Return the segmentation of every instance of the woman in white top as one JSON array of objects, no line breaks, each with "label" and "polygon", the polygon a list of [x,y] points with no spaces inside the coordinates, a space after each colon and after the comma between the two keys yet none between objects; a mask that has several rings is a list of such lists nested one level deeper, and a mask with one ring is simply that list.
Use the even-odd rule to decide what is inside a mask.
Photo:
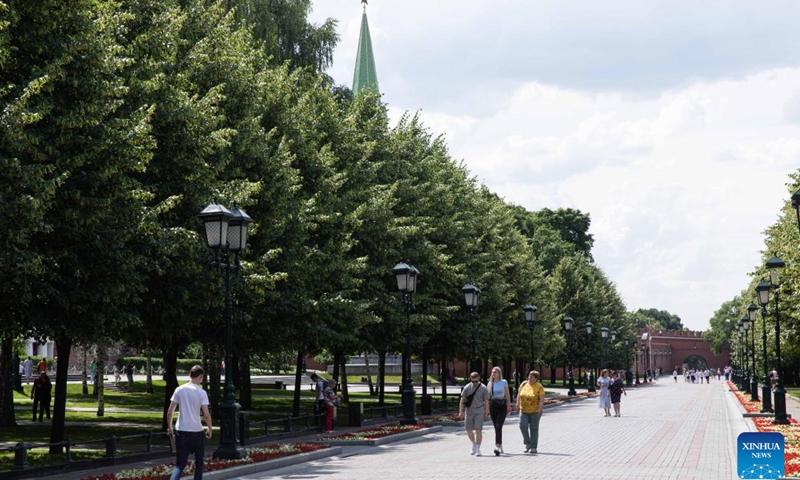
[{"label": "woman in white top", "polygon": [[598,407],[604,409],[606,418],[607,417],[611,416],[611,402],[608,388],[612,381],[608,374],[608,369],[603,369],[597,381],[597,387],[600,387],[599,402]]},{"label": "woman in white top", "polygon": [[502,440],[502,428],[507,415],[512,412],[512,407],[508,383],[502,376],[502,371],[500,367],[495,366],[492,370],[490,380],[487,386],[489,392],[491,396],[490,403],[490,414],[495,431],[495,439],[496,447],[493,453],[497,456],[503,453]]}]

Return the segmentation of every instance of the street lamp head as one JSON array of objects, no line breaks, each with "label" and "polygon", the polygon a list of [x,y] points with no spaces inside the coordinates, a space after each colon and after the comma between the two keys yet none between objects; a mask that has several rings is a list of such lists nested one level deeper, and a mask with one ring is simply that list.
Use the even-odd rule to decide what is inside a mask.
[{"label": "street lamp head", "polygon": [[615,342],[616,340],[617,332],[615,330],[611,330],[611,332],[610,333],[612,342]]},{"label": "street lamp head", "polygon": [[757,319],[757,314],[758,308],[755,304],[751,302],[751,303],[747,308],[747,312],[750,322],[755,322]]},{"label": "street lamp head", "polygon": [[601,327],[601,337],[604,339],[608,338],[609,330],[607,327]]},{"label": "street lamp head", "polygon": [[593,324],[589,321],[587,321],[585,325],[586,331],[588,335],[590,335],[592,334]]},{"label": "street lamp head", "polygon": [[765,264],[770,273],[770,280],[772,285],[777,285],[778,278],[778,274],[779,270],[785,267],[785,262],[776,256],[774,256]]},{"label": "street lamp head", "polygon": [[746,315],[741,318],[739,324],[743,325],[742,326],[744,331],[748,330],[750,326],[750,318]]},{"label": "street lamp head", "polygon": [[798,227],[800,228],[800,190],[798,190],[792,195],[791,200],[792,207],[795,209],[798,223]]},{"label": "street lamp head", "polygon": [[480,289],[478,288],[470,282],[469,282],[462,287],[462,291],[465,297],[466,306],[472,308],[477,308],[480,293]]},{"label": "street lamp head", "polygon": [[528,325],[529,329],[533,330],[535,323],[536,319],[537,307],[529,304],[526,304],[523,308],[525,319]]},{"label": "street lamp head", "polygon": [[567,316],[562,320],[564,328],[567,332],[572,330],[574,320],[571,317]]},{"label": "street lamp head", "polygon": [[233,213],[226,208],[215,201],[211,203],[202,210],[198,216],[204,221],[207,244],[209,248],[218,249],[226,246],[228,242],[228,230],[229,223],[234,217]]},{"label": "street lamp head", "polygon": [[755,289],[758,295],[758,299],[760,306],[765,307],[769,302],[769,292],[771,288],[771,284],[768,282],[762,279],[758,284]]},{"label": "street lamp head", "polygon": [[414,293],[416,289],[418,270],[414,267],[404,262],[400,262],[393,267],[392,272],[396,277],[398,288],[401,292],[408,293]]},{"label": "street lamp head", "polygon": [[243,252],[246,247],[246,243],[248,232],[248,226],[254,221],[244,211],[235,206],[231,212],[233,216],[228,223],[227,241],[231,252]]},{"label": "street lamp head", "polygon": [[629,345],[629,338],[627,337],[624,338],[624,343],[626,347]]}]

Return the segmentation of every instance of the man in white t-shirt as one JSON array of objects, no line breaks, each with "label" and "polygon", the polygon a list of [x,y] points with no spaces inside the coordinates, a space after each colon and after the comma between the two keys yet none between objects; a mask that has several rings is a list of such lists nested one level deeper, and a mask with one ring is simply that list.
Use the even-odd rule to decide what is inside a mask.
[{"label": "man in white t-shirt", "polygon": [[[171,398],[171,403],[167,413],[168,435],[176,437],[176,443],[177,459],[170,480],[178,480],[185,467],[190,453],[194,453],[195,463],[194,480],[201,480],[203,475],[204,437],[210,439],[212,435],[212,424],[207,393],[200,386],[204,377],[204,371],[201,366],[197,365],[190,370],[190,381],[176,389]],[[180,414],[178,418],[175,431],[173,431],[173,417],[176,407],[180,407]],[[200,415],[201,411],[206,425],[205,432],[202,425]]]}]

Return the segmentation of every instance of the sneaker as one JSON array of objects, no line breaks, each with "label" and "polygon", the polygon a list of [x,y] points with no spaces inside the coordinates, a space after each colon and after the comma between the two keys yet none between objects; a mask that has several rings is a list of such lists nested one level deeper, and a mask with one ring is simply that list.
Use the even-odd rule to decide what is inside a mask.
[{"label": "sneaker", "polygon": [[537,449],[535,448],[531,448],[530,451],[531,454],[535,454],[537,453]]},{"label": "sneaker", "polygon": [[470,455],[474,455],[476,451],[476,445],[477,444],[473,443],[471,448]]},{"label": "sneaker", "polygon": [[493,452],[494,452],[495,456],[499,456],[500,454],[500,450],[497,448],[495,448]]},{"label": "sneaker", "polygon": [[502,454],[504,453],[502,445],[498,445],[499,452]]},{"label": "sneaker", "polygon": [[480,447],[477,447],[475,452],[475,456],[478,457],[482,456],[482,454],[480,450]]},{"label": "sneaker", "polygon": [[530,446],[528,446],[526,445],[524,452],[525,453],[529,453],[530,451]]}]

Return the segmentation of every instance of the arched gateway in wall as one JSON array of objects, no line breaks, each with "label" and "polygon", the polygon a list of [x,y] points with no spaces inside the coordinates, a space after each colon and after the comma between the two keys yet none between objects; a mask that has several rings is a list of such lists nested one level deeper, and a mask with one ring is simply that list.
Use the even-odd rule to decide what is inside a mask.
[{"label": "arched gateway in wall", "polygon": [[718,355],[713,354],[710,347],[710,343],[702,338],[702,332],[692,331],[650,329],[649,334],[647,329],[640,329],[638,333],[639,342],[637,360],[640,366],[646,366],[653,371],[660,369],[663,374],[670,374],[677,367],[680,373],[685,363],[704,362],[707,367],[720,369],[730,363],[730,351],[726,349]]}]

